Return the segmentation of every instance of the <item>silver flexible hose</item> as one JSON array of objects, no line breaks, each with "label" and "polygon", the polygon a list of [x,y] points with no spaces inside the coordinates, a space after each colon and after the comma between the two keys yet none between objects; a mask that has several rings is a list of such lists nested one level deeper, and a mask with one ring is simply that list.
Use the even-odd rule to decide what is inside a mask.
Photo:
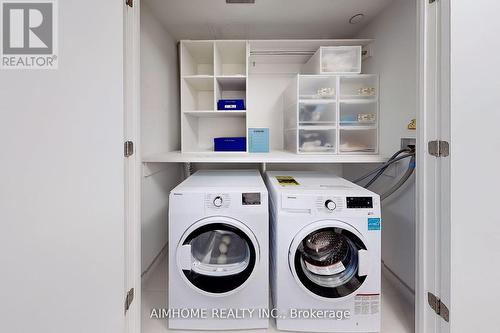
[{"label": "silver flexible hose", "polygon": [[[387,166],[380,170],[364,187],[367,188],[371,186],[387,169],[390,166]],[[408,152],[407,153],[411,152],[411,149],[407,148],[400,150],[394,154],[393,154],[389,160],[390,161],[394,160],[395,158],[404,152]]]},{"label": "silver flexible hose", "polygon": [[357,183],[363,180],[376,173],[382,169],[396,162],[406,158],[409,157],[415,156],[415,153],[409,153],[389,161],[365,175],[353,181],[355,183]]},{"label": "silver flexible hose", "polygon": [[414,155],[411,159],[407,170],[400,180],[392,187],[384,193],[381,196],[381,201],[385,200],[387,198],[400,189],[405,182],[409,179],[414,172],[415,168],[415,157]]}]

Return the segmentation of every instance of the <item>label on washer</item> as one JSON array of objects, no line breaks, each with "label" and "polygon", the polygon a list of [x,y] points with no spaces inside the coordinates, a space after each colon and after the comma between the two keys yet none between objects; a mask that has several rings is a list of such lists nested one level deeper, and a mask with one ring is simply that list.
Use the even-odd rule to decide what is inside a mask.
[{"label": "label on washer", "polygon": [[346,269],[342,262],[339,262],[332,265],[326,266],[319,266],[313,265],[309,263],[305,260],[304,262],[308,270],[315,274],[320,275],[334,275],[342,272]]},{"label": "label on washer", "polygon": [[381,230],[381,219],[379,218],[368,218],[368,230],[371,231],[377,230]]},{"label": "label on washer", "polygon": [[375,293],[373,294],[357,294],[354,299],[354,315],[371,315],[376,314],[380,312],[380,294]]},{"label": "label on washer", "polygon": [[276,176],[276,178],[281,186],[299,186],[300,184],[291,176]]}]

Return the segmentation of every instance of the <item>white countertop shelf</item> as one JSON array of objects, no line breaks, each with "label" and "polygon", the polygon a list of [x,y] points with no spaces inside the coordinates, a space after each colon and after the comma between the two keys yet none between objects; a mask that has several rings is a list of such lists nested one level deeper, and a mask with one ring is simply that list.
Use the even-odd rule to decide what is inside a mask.
[{"label": "white countertop shelf", "polygon": [[193,110],[189,111],[183,111],[183,113],[190,116],[199,117],[245,117],[246,115],[246,110],[234,111],[211,110],[210,110]]},{"label": "white countertop shelf", "polygon": [[285,151],[272,151],[268,153],[225,152],[211,152],[189,153],[182,153],[178,151],[164,153],[152,154],[144,156],[142,160],[145,163],[184,163],[188,162],[199,163],[288,163],[381,163],[386,162],[389,158],[378,155],[353,155],[305,154],[301,155]]}]

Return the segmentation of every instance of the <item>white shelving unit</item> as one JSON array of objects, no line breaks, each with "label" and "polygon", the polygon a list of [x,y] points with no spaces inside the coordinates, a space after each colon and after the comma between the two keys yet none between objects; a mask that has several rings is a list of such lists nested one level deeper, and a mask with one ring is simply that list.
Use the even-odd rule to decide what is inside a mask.
[{"label": "white shelving unit", "polygon": [[297,75],[284,94],[284,100],[288,102],[285,109],[284,132],[285,149],[300,154],[377,154],[379,147],[378,120],[379,116],[378,89],[378,75],[350,75],[346,76],[334,75]]},{"label": "white shelving unit", "polygon": [[246,110],[230,111],[217,111],[217,102],[221,99],[240,99],[247,100],[247,82],[248,74],[247,61],[249,52],[247,41],[234,40],[214,41],[199,41],[187,40],[180,43],[181,81],[181,140],[182,152],[189,153],[208,153],[213,151],[213,138],[229,136],[245,137],[247,132],[246,119]]},{"label": "white shelving unit", "polygon": [[[285,161],[327,163],[384,161],[385,157],[377,158],[379,148],[378,77],[374,75],[347,74],[337,75],[297,75],[306,63],[310,64],[320,55],[319,48],[323,46],[332,46],[339,50],[360,50],[368,45],[372,40],[317,40],[263,41],[229,40],[185,40],[180,42],[181,134],[181,153],[190,158],[180,158],[177,152],[147,156],[144,161],[152,162],[188,160],[203,154],[202,161],[217,162],[231,154],[231,161],[281,162]],[[266,155],[262,154],[220,153],[214,152],[213,142],[216,137],[246,137],[249,127],[266,127],[270,129],[272,143],[271,152]],[[274,86],[267,86],[275,74],[291,73],[292,83],[283,96],[282,100],[273,100],[283,92],[276,94]],[[217,102],[221,99],[244,99],[245,110],[217,110]],[[366,119],[362,122],[358,121],[358,114],[374,114],[373,122]],[[344,158],[321,157],[321,155],[342,155]],[[291,154],[305,154],[306,158],[292,156]],[[262,81],[257,77],[269,77],[270,81]],[[352,155],[353,159],[346,159],[346,155]]]}]

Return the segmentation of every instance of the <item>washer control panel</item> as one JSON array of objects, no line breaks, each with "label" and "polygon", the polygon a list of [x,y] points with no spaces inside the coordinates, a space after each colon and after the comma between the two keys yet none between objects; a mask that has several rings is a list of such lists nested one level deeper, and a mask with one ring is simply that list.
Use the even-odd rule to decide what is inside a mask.
[{"label": "washer control panel", "polygon": [[333,197],[319,196],[321,197],[316,197],[315,206],[317,212],[320,213],[329,213],[342,211],[343,207],[343,202],[342,197]]}]

